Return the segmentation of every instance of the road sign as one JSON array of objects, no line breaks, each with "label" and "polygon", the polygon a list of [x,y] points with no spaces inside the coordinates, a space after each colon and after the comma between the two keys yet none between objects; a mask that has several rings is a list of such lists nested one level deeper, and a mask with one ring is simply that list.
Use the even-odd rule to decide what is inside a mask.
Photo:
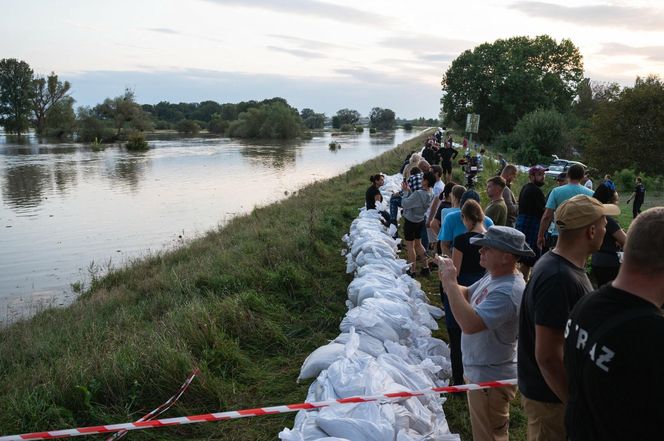
[{"label": "road sign", "polygon": [[467,114],[466,127],[465,131],[469,133],[478,133],[479,124],[480,120],[480,115],[478,114],[469,114],[471,113]]}]

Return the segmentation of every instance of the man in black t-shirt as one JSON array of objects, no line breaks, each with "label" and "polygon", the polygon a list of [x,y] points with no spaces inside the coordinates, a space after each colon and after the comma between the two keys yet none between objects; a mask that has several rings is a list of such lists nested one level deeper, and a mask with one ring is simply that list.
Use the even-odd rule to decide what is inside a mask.
[{"label": "man in black t-shirt", "polygon": [[535,165],[529,169],[529,183],[523,186],[520,192],[518,202],[518,216],[516,222],[515,228],[520,231],[526,236],[526,240],[528,244],[535,253],[535,257],[522,258],[520,262],[520,268],[526,280],[531,269],[534,265],[541,255],[541,251],[537,246],[537,236],[541,218],[544,212],[546,201],[541,188],[544,184],[545,172],[547,169],[539,165]]},{"label": "man in black t-shirt", "polygon": [[616,280],[579,301],[573,310],[565,330],[565,366],[569,382],[569,396],[565,419],[568,436],[571,441],[658,440],[664,438],[664,343],[664,317],[660,308],[664,301],[664,207],[656,207],[643,212],[630,226],[624,251],[624,259]]},{"label": "man in black t-shirt", "polygon": [[567,400],[567,380],[564,369],[562,353],[564,341],[564,329],[571,309],[581,297],[592,290],[592,286],[585,272],[585,264],[591,253],[599,249],[605,235],[606,215],[617,215],[620,211],[616,205],[603,204],[587,195],[577,195],[563,202],[555,212],[556,224],[559,230],[559,238],[555,248],[541,257],[534,266],[532,276],[525,289],[520,309],[518,352],[518,383],[525,412],[528,418],[528,440],[566,440],[564,425],[564,407]]},{"label": "man in black t-shirt", "polygon": [[452,162],[456,157],[458,153],[456,149],[453,146],[450,135],[450,141],[438,150],[441,158],[441,165],[443,169],[443,178],[444,182],[448,182],[452,177]]},{"label": "man in black t-shirt", "polygon": [[645,195],[645,188],[640,177],[636,177],[636,184],[635,189],[631,196],[628,198],[627,203],[630,203],[631,200],[634,199],[633,208],[632,207],[633,216],[634,220],[641,211],[641,207],[644,201]]}]

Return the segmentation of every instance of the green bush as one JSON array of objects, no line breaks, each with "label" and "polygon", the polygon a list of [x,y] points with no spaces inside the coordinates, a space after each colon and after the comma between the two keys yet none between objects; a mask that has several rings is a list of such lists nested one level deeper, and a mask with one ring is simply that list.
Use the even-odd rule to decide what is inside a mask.
[{"label": "green bush", "polygon": [[515,160],[522,164],[529,165],[539,163],[549,163],[552,154],[567,155],[565,151],[567,140],[567,129],[564,116],[556,110],[540,109],[525,115],[519,120],[511,133],[500,135],[496,138],[496,144],[499,150],[512,153]]},{"label": "green bush", "polygon": [[144,151],[150,149],[144,135],[142,132],[137,131],[129,133],[128,138],[126,145],[127,150],[134,151]]},{"label": "green bush", "polygon": [[229,127],[227,132],[229,136],[243,138],[284,139],[293,139],[303,135],[303,129],[302,122],[297,110],[280,101],[276,101],[269,103],[261,104],[260,106],[248,109],[247,111],[240,114],[238,120],[232,122]]},{"label": "green bush", "polygon": [[340,131],[343,132],[351,132],[355,130],[355,126],[352,124],[345,124],[340,127]]},{"label": "green bush", "polygon": [[413,124],[409,122],[408,123],[404,123],[403,128],[406,131],[411,131],[413,128]]},{"label": "green bush", "polygon": [[375,127],[371,127],[369,130],[370,135],[371,134],[373,134],[377,133],[377,129]]},{"label": "green bush", "polygon": [[199,133],[201,128],[197,122],[190,120],[184,120],[180,121],[177,125],[176,128],[179,133],[190,135],[195,135]]},{"label": "green bush", "polygon": [[358,133],[363,133],[364,129],[363,127],[357,126],[359,127],[355,127],[355,132]]}]

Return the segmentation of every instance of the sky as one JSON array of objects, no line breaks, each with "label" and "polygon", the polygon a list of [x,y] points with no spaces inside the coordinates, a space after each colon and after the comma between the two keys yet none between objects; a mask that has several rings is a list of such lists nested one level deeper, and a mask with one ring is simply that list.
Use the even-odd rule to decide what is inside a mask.
[{"label": "sky", "polygon": [[79,105],[94,105],[109,97],[121,95],[126,87],[134,90],[138,103],[219,101],[231,102],[280,96],[299,109],[308,107],[331,116],[342,108],[352,108],[367,116],[373,107],[391,108],[400,118],[438,117],[442,75],[453,60],[465,50],[503,37],[549,35],[557,40],[570,39],[582,52],[586,76],[596,81],[633,85],[635,77],[656,74],[664,77],[664,1],[574,1],[470,0],[464,1],[326,0],[0,0],[0,58],[16,58],[28,62],[37,74],[45,75],[54,72],[72,84],[72,95]]}]

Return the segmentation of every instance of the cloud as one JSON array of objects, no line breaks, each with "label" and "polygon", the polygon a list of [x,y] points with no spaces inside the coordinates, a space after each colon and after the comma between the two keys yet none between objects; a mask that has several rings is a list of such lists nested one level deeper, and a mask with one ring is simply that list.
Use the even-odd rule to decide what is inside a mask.
[{"label": "cloud", "polygon": [[307,16],[359,25],[390,26],[394,24],[396,20],[392,18],[375,13],[349,7],[313,0],[205,0],[211,3],[223,6],[231,6],[269,10],[274,12]]},{"label": "cloud", "polygon": [[467,49],[471,49],[479,43],[468,40],[449,39],[420,34],[421,35],[401,36],[395,36],[386,38],[379,42],[381,46],[413,52],[421,54],[459,53]]},{"label": "cloud", "polygon": [[664,28],[664,9],[621,6],[607,4],[570,7],[551,3],[531,1],[520,1],[508,6],[529,16],[575,23],[585,26],[606,26],[627,28],[631,30],[660,31]]},{"label": "cloud", "polygon": [[296,44],[299,47],[311,50],[328,49],[348,49],[351,47],[347,46],[338,44],[303,38],[280,34],[269,34],[268,37],[270,37]]},{"label": "cloud", "polygon": [[325,58],[324,54],[320,52],[313,51],[301,49],[292,49],[274,46],[267,46],[267,48],[273,51],[283,52],[298,57],[306,59],[319,58]]},{"label": "cloud", "polygon": [[182,35],[182,33],[176,30],[169,28],[147,28],[146,30],[153,32],[166,34],[177,35]]},{"label": "cloud", "polygon": [[664,46],[654,46],[638,47],[630,46],[619,43],[604,43],[598,54],[610,56],[640,56],[652,61],[657,62],[664,63]]},{"label": "cloud", "polygon": [[272,74],[259,74],[198,69],[166,69],[147,72],[143,71],[99,71],[81,72],[64,78],[72,83],[72,94],[78,105],[94,105],[109,97],[119,96],[127,86],[134,90],[140,103],[156,103],[163,100],[173,102],[198,102],[206,100],[214,100],[220,102],[237,102],[245,100],[260,100],[277,96],[285,97],[290,104],[298,108],[308,107],[330,115],[342,108],[353,108],[367,115],[372,107],[392,108],[399,117],[412,118],[421,116],[434,117],[439,113],[440,86],[438,81],[425,82],[412,77],[397,77],[370,69],[348,69],[339,77],[296,77]]}]

